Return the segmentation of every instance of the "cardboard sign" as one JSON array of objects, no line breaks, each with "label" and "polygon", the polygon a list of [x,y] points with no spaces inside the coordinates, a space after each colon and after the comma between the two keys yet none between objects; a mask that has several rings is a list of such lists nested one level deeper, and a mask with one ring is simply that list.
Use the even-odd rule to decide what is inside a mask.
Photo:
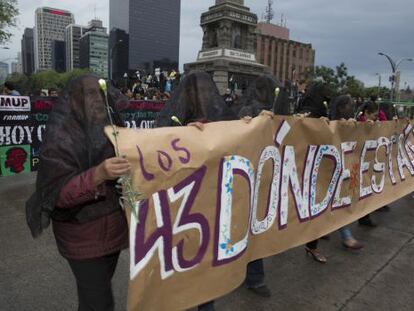
[{"label": "cardboard sign", "polygon": [[0,95],[0,111],[31,111],[30,98],[26,96],[10,96]]},{"label": "cardboard sign", "polygon": [[[243,121],[208,123],[202,132],[194,127],[179,127],[137,131],[119,128],[118,144],[122,154],[126,155],[133,168],[132,177],[134,189],[143,194],[142,200],[136,203],[136,217],[127,210],[130,229],[130,280],[128,310],[183,310],[226,294],[236,288],[244,281],[247,264],[256,259],[274,255],[296,246],[304,244],[340,228],[373,211],[414,191],[414,152],[413,127],[405,122],[383,122],[374,124],[350,122],[327,122],[323,120],[259,116],[247,124]],[[106,128],[107,135],[112,138],[111,129]]]},{"label": "cardboard sign", "polygon": [[[32,171],[36,171],[40,162],[40,149],[42,141],[49,115],[58,99],[54,97],[36,97],[32,98],[20,96],[0,96],[0,176],[6,176],[28,172]],[[144,101],[131,101],[120,113],[127,127],[136,128],[152,128],[157,115],[164,106],[164,102]],[[11,163],[15,163],[16,167],[10,167]],[[23,159],[25,163],[20,163]]]}]

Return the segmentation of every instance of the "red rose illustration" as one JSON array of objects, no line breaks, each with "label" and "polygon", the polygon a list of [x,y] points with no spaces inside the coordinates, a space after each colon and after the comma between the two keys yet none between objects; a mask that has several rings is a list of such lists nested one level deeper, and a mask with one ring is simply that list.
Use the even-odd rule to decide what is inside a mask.
[{"label": "red rose illustration", "polygon": [[6,153],[7,159],[6,157],[5,168],[10,168],[11,172],[16,173],[16,174],[22,172],[24,169],[24,165],[27,160],[27,153],[23,148],[17,147],[16,147],[9,149]]}]

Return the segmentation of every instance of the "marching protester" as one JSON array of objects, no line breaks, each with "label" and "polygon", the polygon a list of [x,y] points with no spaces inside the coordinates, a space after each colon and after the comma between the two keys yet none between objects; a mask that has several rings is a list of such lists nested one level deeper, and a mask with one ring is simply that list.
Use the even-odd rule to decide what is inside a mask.
[{"label": "marching protester", "polygon": [[[173,94],[170,101],[168,101],[158,117],[156,121],[156,126],[160,127],[178,125],[194,125],[202,129],[201,123],[205,123],[217,121],[232,120],[237,119],[237,115],[229,109],[220,95],[212,79],[207,73],[195,72],[186,76]],[[264,283],[264,273],[263,260],[257,260],[248,264],[245,283],[248,288],[260,296],[265,297],[270,297],[270,291]],[[208,311],[215,310],[214,305],[214,300],[199,306],[197,310]],[[171,117],[176,117],[181,124],[177,124]]]},{"label": "marching protester", "polygon": [[231,107],[233,104],[235,100],[235,97],[231,90],[228,88],[223,96],[223,98],[228,107]]},{"label": "marching protester", "polygon": [[[298,114],[304,116],[312,118],[328,118],[328,107],[327,103],[329,102],[328,93],[326,86],[317,84],[310,87],[304,95],[303,99],[300,102],[298,109]],[[322,254],[318,248],[319,243],[318,239],[312,241],[307,243],[305,247],[306,254],[312,257],[316,262],[323,263],[327,263],[327,258]]]},{"label": "marching protester", "polygon": [[[241,99],[241,108],[239,112],[239,118],[251,118],[256,117],[264,110],[273,112],[278,109],[283,110],[285,103],[277,102],[275,91],[275,89],[279,86],[271,76],[261,76],[254,80],[246,91],[245,95]],[[264,297],[271,297],[271,292],[265,283],[265,276],[263,259],[259,259],[249,263],[247,269],[246,286],[258,295]]]},{"label": "marching protester", "polygon": [[3,92],[5,95],[12,96],[20,96],[20,94],[15,88],[12,82],[8,81],[7,80],[4,84]]},{"label": "marching protester", "polygon": [[[37,238],[52,221],[54,234],[59,252],[68,262],[76,281],[80,311],[93,310],[109,311],[114,309],[111,281],[116,267],[120,251],[128,247],[128,227],[125,215],[119,204],[119,195],[116,189],[116,179],[128,173],[131,166],[126,159],[115,157],[113,148],[103,131],[104,127],[110,123],[103,93],[99,86],[97,77],[86,75],[71,81],[65,94],[55,106],[49,117],[49,121],[40,154],[40,166],[38,172],[35,192],[26,204],[26,217],[33,236]],[[110,89],[109,96],[112,118],[117,126],[123,126],[115,106],[126,99],[117,91]]]},{"label": "marching protester", "polygon": [[[387,121],[387,117],[385,113],[379,106],[375,101],[375,99],[371,99],[368,103],[363,106],[362,111],[362,115],[358,116],[358,121],[364,122]],[[358,220],[359,225],[373,228],[378,227],[376,223],[372,221],[370,214],[366,215]],[[385,211],[389,210],[389,206],[385,206],[378,210],[381,211]]]},{"label": "marching protester", "polygon": [[50,88],[48,92],[48,96],[51,97],[57,97],[59,96],[58,93],[57,89],[55,88]]},{"label": "marching protester", "polygon": [[132,100],[134,96],[133,92],[129,89],[129,88],[125,87],[121,89],[121,93],[125,96],[130,100]]},{"label": "marching protester", "polygon": [[144,97],[145,93],[145,91],[143,87],[142,88],[142,84],[141,80],[137,80],[134,84],[132,88],[132,92],[134,95],[135,98],[138,94],[140,97]]},{"label": "marching protester", "polygon": [[[355,107],[355,104],[351,96],[347,95],[341,95],[334,99],[330,107],[330,120],[353,120]],[[350,229],[348,225],[339,229],[341,235],[342,243],[345,248],[356,250],[363,248],[363,244],[354,238]]]}]

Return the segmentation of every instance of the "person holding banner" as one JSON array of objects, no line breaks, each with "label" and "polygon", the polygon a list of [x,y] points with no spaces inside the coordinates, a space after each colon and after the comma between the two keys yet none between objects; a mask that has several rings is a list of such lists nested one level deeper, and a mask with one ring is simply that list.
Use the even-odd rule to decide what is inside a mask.
[{"label": "person holding banner", "polygon": [[[327,118],[328,114],[328,107],[327,103],[329,100],[327,96],[327,88],[323,85],[314,85],[308,90],[301,102],[297,112],[301,116],[312,118]],[[323,264],[327,263],[327,259],[320,251],[318,247],[319,243],[318,239],[312,241],[307,243],[305,247],[306,254],[310,256],[315,261]]]},{"label": "person holding banner", "polygon": [[[362,115],[358,117],[358,121],[364,122],[387,121],[387,117],[383,110],[381,110],[375,100],[371,100],[362,107]],[[372,221],[369,213],[367,215],[358,220],[359,225],[360,225],[372,228],[378,227],[376,223]],[[389,210],[389,206],[385,206],[379,210],[381,211],[385,211]]]},{"label": "person holding banner", "polygon": [[76,279],[80,311],[89,310],[114,310],[114,302],[112,293],[111,282],[117,263],[120,251],[128,247],[128,228],[125,215],[119,204],[119,195],[116,187],[116,179],[128,173],[131,166],[126,159],[115,157],[113,148],[103,131],[104,127],[111,123],[107,111],[111,111],[112,118],[118,126],[124,126],[116,110],[116,105],[125,100],[118,90],[110,89],[108,99],[110,107],[106,107],[105,97],[95,76],[87,75],[72,80],[67,89],[67,93],[54,108],[50,116],[40,155],[40,165],[37,177],[35,192],[26,204],[26,217],[33,236],[37,238],[52,221],[54,234],[59,252],[67,260]]},{"label": "person holding banner", "polygon": [[[334,99],[330,107],[330,116],[332,120],[353,120],[355,108],[355,103],[350,95],[341,95]],[[365,246],[353,237],[351,230],[348,225],[339,230],[341,237],[343,246],[348,249],[357,250],[361,249]]]},{"label": "person holding banner", "polygon": [[[193,72],[185,77],[173,94],[171,100],[168,101],[156,120],[156,127],[173,126],[182,126],[186,125],[195,126],[201,130],[203,129],[203,123],[227,120],[234,120],[238,119],[237,115],[226,105],[223,99],[220,95],[214,82],[207,73],[199,72]],[[271,295],[270,291],[264,283],[264,273],[263,260],[259,259],[248,264],[245,285],[259,296],[268,297]],[[198,306],[198,311],[214,311],[214,300]],[[270,106],[274,102],[270,101]]]}]

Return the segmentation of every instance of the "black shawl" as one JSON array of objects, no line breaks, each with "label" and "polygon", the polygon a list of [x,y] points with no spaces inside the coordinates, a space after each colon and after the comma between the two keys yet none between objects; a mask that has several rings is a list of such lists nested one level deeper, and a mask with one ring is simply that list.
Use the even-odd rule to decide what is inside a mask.
[{"label": "black shawl", "polygon": [[[271,76],[263,75],[255,79],[249,86],[245,94],[241,99],[241,108],[238,114],[241,117],[249,116],[256,117],[263,110],[273,111],[276,114],[287,115],[289,108],[288,97],[284,88],[275,80]],[[276,99],[276,88],[279,88],[279,93]]]},{"label": "black shawl", "polygon": [[310,113],[310,117],[316,118],[323,117],[328,117],[328,105],[330,100],[329,95],[329,91],[326,85],[318,83],[315,84],[311,85],[304,95],[304,96],[300,103],[298,108],[297,113]]},{"label": "black shawl", "polygon": [[[64,95],[55,106],[50,115],[40,152],[40,165],[37,175],[36,188],[35,192],[26,204],[26,216],[28,224],[34,237],[39,236],[43,230],[48,227],[51,218],[59,221],[86,222],[114,212],[119,206],[115,187],[106,187],[111,190],[106,195],[106,199],[92,202],[78,207],[65,210],[61,209],[55,209],[61,190],[71,178],[99,164],[108,157],[114,156],[113,149],[103,130],[106,125],[110,124],[105,105],[104,95],[100,89],[97,77],[90,75],[86,75],[75,79],[70,82]],[[114,107],[127,99],[117,90],[109,86],[108,96],[109,102],[112,107],[115,123],[119,126],[124,125]]]},{"label": "black shawl", "polygon": [[183,126],[191,122],[204,120],[209,122],[216,121],[232,120],[237,119],[236,115],[228,108],[220,94],[214,82],[209,74],[202,72],[192,72],[185,77],[174,91],[171,98],[160,113],[156,121],[156,127],[174,126],[179,125],[170,118],[174,116],[178,118]]}]

